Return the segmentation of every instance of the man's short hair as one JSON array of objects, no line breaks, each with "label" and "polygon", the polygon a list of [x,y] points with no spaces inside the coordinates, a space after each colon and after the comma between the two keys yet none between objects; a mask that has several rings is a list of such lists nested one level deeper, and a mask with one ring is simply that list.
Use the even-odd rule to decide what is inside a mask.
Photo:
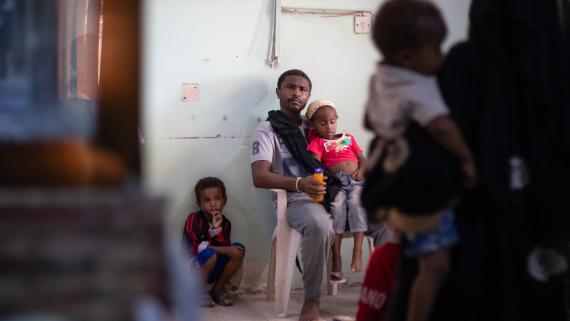
[{"label": "man's short hair", "polygon": [[417,50],[426,45],[433,45],[440,46],[447,33],[447,29],[440,10],[431,2],[426,0],[387,0],[379,9],[376,15],[373,31],[373,41],[385,58],[390,59],[399,53],[404,50]]},{"label": "man's short hair", "polygon": [[211,188],[216,187],[220,189],[222,194],[224,198],[227,198],[225,185],[224,185],[223,181],[216,177],[204,177],[197,182],[195,186],[195,190],[196,200],[197,203],[200,203],[200,197],[201,192],[208,188]]},{"label": "man's short hair", "polygon": [[287,76],[294,75],[300,76],[306,79],[309,83],[309,92],[312,88],[312,83],[309,77],[302,71],[298,69],[293,69],[289,70],[280,75],[279,79],[278,77],[277,88],[281,88],[281,85]]}]

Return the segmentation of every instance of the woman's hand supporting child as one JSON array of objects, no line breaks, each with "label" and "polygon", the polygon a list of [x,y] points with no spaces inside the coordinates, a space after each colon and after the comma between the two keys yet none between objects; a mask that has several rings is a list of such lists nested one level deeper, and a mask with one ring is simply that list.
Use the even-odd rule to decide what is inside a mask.
[{"label": "woman's hand supporting child", "polygon": [[465,180],[464,185],[468,188],[473,188],[477,183],[476,167],[470,151],[466,144],[460,131],[454,121],[449,116],[441,116],[434,119],[427,124],[426,129],[437,142],[459,159]]}]

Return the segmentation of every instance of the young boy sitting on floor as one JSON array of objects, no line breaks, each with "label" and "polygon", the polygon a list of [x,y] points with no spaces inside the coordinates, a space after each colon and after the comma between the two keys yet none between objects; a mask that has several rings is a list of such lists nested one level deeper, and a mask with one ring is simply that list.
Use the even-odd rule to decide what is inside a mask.
[{"label": "young boy sitting on floor", "polygon": [[[238,271],[242,264],[245,253],[245,247],[239,243],[231,243],[230,239],[231,231],[231,223],[222,213],[227,201],[225,185],[220,179],[213,177],[206,177],[199,180],[195,187],[196,200],[200,210],[189,214],[185,224],[184,237],[191,248],[194,259],[202,273],[207,285],[213,284],[209,293],[213,301],[218,305],[227,306],[233,305],[233,301],[225,290],[226,284]],[[210,300],[205,306],[213,306]],[[240,284],[233,284],[234,288]]]}]

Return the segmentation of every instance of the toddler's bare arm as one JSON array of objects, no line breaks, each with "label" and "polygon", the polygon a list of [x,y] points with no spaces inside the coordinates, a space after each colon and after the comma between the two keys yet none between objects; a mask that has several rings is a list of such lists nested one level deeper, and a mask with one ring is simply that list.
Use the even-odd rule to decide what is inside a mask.
[{"label": "toddler's bare arm", "polygon": [[353,173],[353,178],[357,181],[361,181],[364,177],[364,173],[367,166],[366,159],[362,152],[357,154],[356,155],[358,159],[358,166],[357,170]]}]

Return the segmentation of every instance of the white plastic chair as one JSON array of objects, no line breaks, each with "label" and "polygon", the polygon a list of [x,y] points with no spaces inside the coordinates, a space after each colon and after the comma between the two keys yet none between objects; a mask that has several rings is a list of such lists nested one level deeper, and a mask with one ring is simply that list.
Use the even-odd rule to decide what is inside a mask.
[{"label": "white plastic chair", "polygon": [[[338,295],[338,286],[343,283],[334,282],[328,281],[327,291],[328,295],[334,296]],[[369,250],[369,258],[374,250],[374,241],[371,236],[365,235],[364,237],[364,241],[367,241]],[[327,277],[328,279],[332,270],[332,255],[329,255],[327,262]],[[343,240],[347,238],[352,238],[353,236],[351,231],[345,231],[343,234]],[[367,267],[363,263],[363,271]]]},{"label": "white plastic chair", "polygon": [[[286,317],[288,306],[296,257],[298,249],[301,243],[301,234],[289,226],[286,219],[287,199],[286,190],[272,189],[275,198],[274,211],[276,211],[277,223],[273,233],[271,250],[267,278],[267,289],[266,296],[268,300],[275,300],[275,309],[277,317]],[[338,283],[327,282],[327,291],[329,295],[338,295]],[[327,266],[327,272],[326,276],[328,281],[332,266],[331,255],[329,255]],[[365,237],[368,241],[370,253],[374,250],[372,237]],[[349,231],[344,233],[343,238],[353,236]]]},{"label": "white plastic chair", "polygon": [[271,300],[275,300],[275,309],[277,317],[286,317],[288,306],[296,255],[301,242],[301,234],[290,227],[286,220],[287,196],[285,190],[281,190],[271,189],[275,194],[275,205],[274,210],[276,211],[277,223],[273,233],[267,283],[267,299]]}]

